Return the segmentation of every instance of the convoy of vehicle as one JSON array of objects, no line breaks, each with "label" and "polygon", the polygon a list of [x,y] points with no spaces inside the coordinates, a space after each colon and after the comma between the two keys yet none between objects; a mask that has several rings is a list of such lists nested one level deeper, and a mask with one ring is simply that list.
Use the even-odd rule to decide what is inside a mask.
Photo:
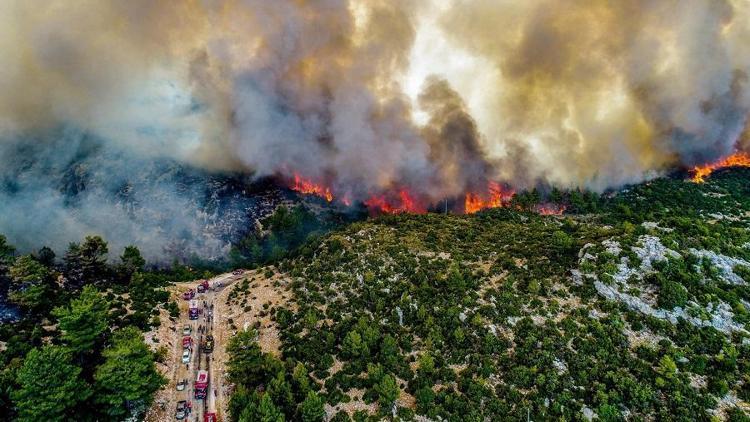
[{"label": "convoy of vehicle", "polygon": [[[207,326],[200,325],[195,335],[197,338],[193,339],[193,328],[191,323],[182,327],[182,351],[181,362],[186,365],[190,364],[194,344],[197,340],[199,346],[197,370],[193,385],[193,398],[197,400],[207,399],[209,387],[209,373],[207,369],[202,369],[200,364],[203,360],[200,353],[212,354],[215,343],[213,335],[208,334]],[[196,293],[203,293],[209,290],[210,286],[208,280],[201,280],[195,289],[190,289],[182,293],[182,298],[188,301],[188,319],[193,320],[198,320],[205,310],[206,321],[209,325],[213,316],[213,305],[208,304],[204,301],[200,302],[196,297]],[[175,420],[186,420],[190,416],[192,409],[191,401],[182,400],[177,403],[175,414]],[[206,412],[203,416],[203,422],[218,422],[217,414],[213,412]],[[189,382],[187,378],[176,383],[176,390],[181,392],[187,390]],[[234,270],[233,275],[241,275],[245,270]],[[213,287],[220,288],[222,283],[217,282]]]}]

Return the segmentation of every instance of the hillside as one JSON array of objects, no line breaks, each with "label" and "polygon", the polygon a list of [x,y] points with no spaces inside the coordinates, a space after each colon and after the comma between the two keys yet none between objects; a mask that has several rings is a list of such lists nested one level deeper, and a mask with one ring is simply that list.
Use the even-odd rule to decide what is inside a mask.
[{"label": "hillside", "polygon": [[[750,286],[750,207],[749,170],[717,172],[705,185],[674,179],[660,179],[577,207],[588,212],[554,217],[501,209],[468,216],[442,215],[395,215],[348,225],[303,248],[296,258],[282,261],[279,267],[293,294],[287,305],[269,308],[281,336],[280,354],[283,363],[270,355],[249,361],[240,354],[230,361],[230,378],[239,385],[229,405],[236,421],[273,408],[291,418],[300,418],[310,398],[325,400],[325,415],[336,420],[377,420],[384,416],[438,420],[601,419],[746,420],[750,406]],[[257,292],[246,282],[246,292]]]},{"label": "hillside", "polygon": [[[19,313],[0,327],[0,410],[15,420],[170,420],[186,399],[193,402],[197,417],[215,412],[221,421],[471,420],[747,420],[750,409],[750,196],[750,169],[719,170],[700,185],[672,176],[604,195],[578,191],[518,194],[508,208],[485,210],[472,215],[398,214],[366,219],[326,217],[326,204],[280,208],[257,224],[227,258],[248,270],[219,275],[176,264],[170,269],[149,268],[134,245],[115,258],[102,238],[93,235],[71,245],[59,260],[49,248],[21,256],[0,236],[0,277]],[[210,288],[194,298],[202,312],[197,320],[189,318],[184,293],[205,283]],[[206,369],[210,378],[206,399],[195,399],[195,374]],[[562,215],[539,215],[540,203],[568,210]],[[199,345],[209,333],[215,340],[213,351],[205,352]],[[184,331],[193,336],[185,359]]]}]

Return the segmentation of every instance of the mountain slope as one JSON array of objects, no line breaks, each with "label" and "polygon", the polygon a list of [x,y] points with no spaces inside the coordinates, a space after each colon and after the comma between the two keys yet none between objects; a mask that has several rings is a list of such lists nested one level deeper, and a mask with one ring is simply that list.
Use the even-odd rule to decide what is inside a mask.
[{"label": "mountain slope", "polygon": [[[696,420],[739,417],[750,401],[750,313],[750,193],[747,186],[748,170],[721,171],[702,186],[675,179],[659,179],[594,203],[595,212],[561,217],[494,209],[470,216],[432,215],[396,215],[350,225],[303,249],[298,257],[279,265],[294,290],[288,306],[271,309],[282,335],[281,353],[291,387],[297,395],[292,369],[301,364],[311,373],[311,388],[326,398],[326,414],[339,417],[396,413],[408,419],[418,414],[434,420],[571,419],[597,417],[609,420],[631,417]],[[268,392],[273,402],[291,418],[300,410],[273,391]],[[234,402],[252,401],[244,388]],[[260,379],[258,384],[245,385],[251,392],[266,384]]]}]

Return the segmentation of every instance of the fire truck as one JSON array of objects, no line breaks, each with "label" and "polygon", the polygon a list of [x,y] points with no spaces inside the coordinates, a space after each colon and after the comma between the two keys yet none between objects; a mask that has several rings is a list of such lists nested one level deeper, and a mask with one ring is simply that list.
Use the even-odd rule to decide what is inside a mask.
[{"label": "fire truck", "polygon": [[208,371],[204,370],[199,370],[196,377],[194,388],[194,395],[195,399],[204,399],[207,397],[208,391],[209,376]]},{"label": "fire truck", "polygon": [[207,280],[202,280],[200,284],[197,287],[198,294],[199,293],[203,293],[209,289],[209,284]]},{"label": "fire truck", "polygon": [[198,302],[194,300],[191,300],[189,304],[189,319],[192,320],[196,320],[199,318],[200,310]]},{"label": "fire truck", "polygon": [[189,289],[189,290],[183,293],[183,299],[188,300],[190,300],[194,298],[195,294],[195,290],[193,289]]},{"label": "fire truck", "polygon": [[205,353],[211,353],[213,350],[214,344],[214,340],[213,336],[209,334],[206,337],[203,341],[202,346],[202,351]]}]

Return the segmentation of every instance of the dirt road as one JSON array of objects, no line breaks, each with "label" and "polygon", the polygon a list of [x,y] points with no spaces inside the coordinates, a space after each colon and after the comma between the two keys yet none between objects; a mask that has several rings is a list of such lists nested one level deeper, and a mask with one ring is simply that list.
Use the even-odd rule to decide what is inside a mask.
[{"label": "dirt road", "polygon": [[[196,291],[201,280],[189,283],[181,283],[174,288],[172,294],[180,307],[180,316],[171,326],[158,332],[160,343],[170,345],[166,366],[162,371],[167,377],[171,377],[168,384],[158,397],[157,403],[147,416],[146,421],[175,420],[175,412],[178,402],[185,400],[192,408],[192,412],[183,420],[203,422],[205,413],[216,413],[219,420],[224,420],[222,413],[226,406],[223,389],[224,381],[223,362],[215,365],[214,351],[226,348],[226,336],[214,334],[214,321],[219,319],[222,312],[221,302],[217,299],[223,291],[236,282],[246,277],[246,272],[237,274],[231,273],[221,275],[208,280],[209,288],[205,293],[197,293],[191,301],[183,300],[183,293],[192,289]],[[196,377],[201,370],[208,371],[207,399],[196,399]],[[183,363],[183,338],[188,336],[192,339],[192,344],[189,348],[189,363]],[[201,349],[201,345],[209,334],[215,339],[212,353],[206,353]],[[189,302],[195,302],[200,310],[197,319],[189,319]],[[181,391],[177,391],[177,385],[186,381],[188,385]]]}]

